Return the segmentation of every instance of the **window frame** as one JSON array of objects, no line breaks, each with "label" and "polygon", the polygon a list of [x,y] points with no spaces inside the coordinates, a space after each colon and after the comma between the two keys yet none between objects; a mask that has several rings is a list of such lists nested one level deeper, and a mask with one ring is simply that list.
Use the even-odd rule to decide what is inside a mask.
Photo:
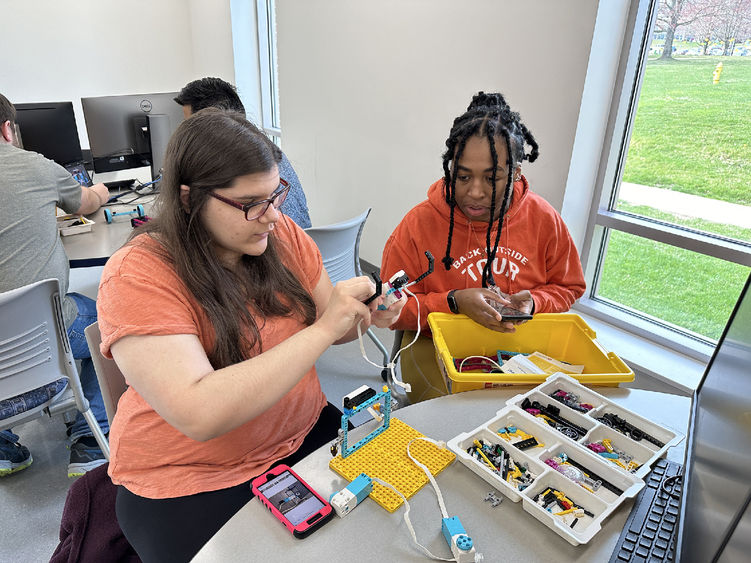
[{"label": "window frame", "polygon": [[715,342],[649,315],[597,296],[598,286],[610,232],[616,230],[680,248],[751,267],[751,246],[714,235],[696,232],[689,229],[615,209],[649,51],[650,40],[660,0],[639,0],[630,4],[627,16],[601,153],[597,169],[593,198],[581,252],[588,290],[575,306],[578,310],[641,337],[695,359],[707,361],[714,347]]},{"label": "window frame", "polygon": [[260,87],[261,125],[264,131],[278,142],[282,137],[281,125],[279,121],[277,56],[276,49],[276,33],[275,0],[256,0],[256,14]]}]

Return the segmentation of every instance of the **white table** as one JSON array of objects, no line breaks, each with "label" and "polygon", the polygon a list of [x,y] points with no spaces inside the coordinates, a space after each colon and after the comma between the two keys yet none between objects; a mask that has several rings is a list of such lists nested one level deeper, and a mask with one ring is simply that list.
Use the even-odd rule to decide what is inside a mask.
[{"label": "white table", "polygon": [[[296,539],[254,498],[223,526],[195,557],[195,562],[243,561],[306,562],[422,562],[428,560],[414,545],[403,519],[404,506],[391,514],[368,498],[344,519],[336,517],[304,540]],[[498,507],[482,500],[492,488],[459,462],[455,462],[437,476],[449,516],[458,516],[486,562],[511,561],[525,562],[538,561],[608,561],[633,502],[629,500],[606,519],[601,530],[588,544],[575,547],[536,520],[518,504],[506,498]],[[424,402],[391,413],[430,438],[447,440],[462,432],[471,430],[488,420],[512,397],[532,387],[518,387],[466,392]],[[595,390],[621,405],[685,436],[689,417],[690,398],[642,390],[612,387],[596,387]],[[432,486],[428,484],[410,499],[412,521],[420,542],[438,556],[452,557],[441,532],[441,515]],[[295,470],[325,498],[347,485],[347,481],[327,467],[331,456],[328,446],[324,446],[294,466]],[[668,458],[683,463],[684,441],[668,451]],[[354,440],[369,429],[373,424],[367,424],[353,432]]]},{"label": "white table", "polygon": [[[111,224],[105,223],[104,208],[100,208],[95,213],[85,216],[95,222],[91,231],[62,237],[63,244],[71,268],[97,266],[104,265],[111,255],[126,242],[133,229],[129,219],[135,215],[114,216]],[[137,204],[142,204],[147,215],[152,213],[154,196],[147,196],[131,204],[119,204],[106,207],[116,213],[130,210],[135,208]],[[128,194],[124,199],[132,196]]]}]

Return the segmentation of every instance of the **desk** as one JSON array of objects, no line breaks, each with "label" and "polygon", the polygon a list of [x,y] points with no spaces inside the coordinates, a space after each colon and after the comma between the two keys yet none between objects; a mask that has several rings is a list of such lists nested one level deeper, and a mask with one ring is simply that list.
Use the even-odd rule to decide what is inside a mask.
[{"label": "desk", "polygon": [[[112,223],[107,224],[104,215],[104,208],[100,208],[95,213],[85,216],[95,222],[90,232],[83,233],[62,237],[63,244],[71,268],[98,266],[104,265],[111,255],[125,243],[133,229],[130,223],[130,216],[114,217]],[[154,196],[149,196],[131,204],[120,204],[107,207],[115,212],[128,210],[134,208],[138,202],[144,206],[147,215],[151,213]]]},{"label": "desk", "polygon": [[[403,519],[404,506],[391,515],[369,498],[343,519],[336,517],[306,539],[297,540],[254,498],[223,526],[195,557],[194,562],[241,561],[295,561],[358,562],[377,561],[423,562],[428,560],[414,545]],[[458,516],[486,562],[511,561],[608,561],[633,502],[627,501],[605,520],[602,528],[588,544],[575,547],[536,520],[518,504],[506,498],[499,506],[493,507],[482,499],[493,488],[459,462],[455,462],[436,477],[443,494],[449,516]],[[510,398],[532,387],[521,387],[466,392],[423,402],[394,411],[394,415],[430,438],[448,440],[461,432],[471,430],[491,418]],[[599,387],[595,390],[621,405],[685,436],[688,422],[690,398],[636,389]],[[428,484],[410,499],[410,515],[419,541],[437,556],[452,557],[441,532],[441,515],[432,486]],[[324,498],[346,486],[347,482],[327,466],[331,457],[328,446],[324,446],[293,467]],[[683,463],[684,441],[667,451],[667,458]],[[369,430],[372,422],[352,432],[356,439]]]}]

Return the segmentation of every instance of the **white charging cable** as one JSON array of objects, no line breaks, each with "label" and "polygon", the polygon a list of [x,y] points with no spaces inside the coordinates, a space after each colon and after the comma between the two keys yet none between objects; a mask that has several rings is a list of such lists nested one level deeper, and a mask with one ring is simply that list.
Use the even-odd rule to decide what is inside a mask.
[{"label": "white charging cable", "polygon": [[374,366],[382,369],[385,367],[389,369],[391,374],[391,380],[395,386],[401,389],[405,392],[411,391],[411,385],[397,379],[396,374],[395,367],[401,353],[413,345],[418,340],[420,333],[420,305],[419,301],[413,293],[407,289],[407,285],[400,290],[415,299],[417,307],[417,316],[418,322],[415,336],[411,342],[399,350],[392,360],[385,366],[376,363],[370,360],[367,356],[362,335],[361,322],[357,324],[357,329],[361,353],[366,362]]},{"label": "white charging cable", "polygon": [[[441,513],[444,519],[448,518],[448,513],[446,509],[442,494],[434,477],[429,469],[422,463],[417,460],[410,452],[410,445],[417,440],[421,440],[433,444],[442,449],[446,448],[445,442],[439,442],[423,436],[419,436],[409,441],[407,445],[407,455],[414,463],[424,471],[435,490]],[[392,490],[401,497],[405,505],[405,511],[403,517],[413,541],[422,552],[430,558],[439,561],[457,561],[457,558],[444,558],[433,554],[417,540],[416,533],[409,517],[410,507],[409,503],[404,495],[391,484],[373,476],[372,480]],[[478,563],[484,559],[481,553],[474,553],[474,561]]]}]

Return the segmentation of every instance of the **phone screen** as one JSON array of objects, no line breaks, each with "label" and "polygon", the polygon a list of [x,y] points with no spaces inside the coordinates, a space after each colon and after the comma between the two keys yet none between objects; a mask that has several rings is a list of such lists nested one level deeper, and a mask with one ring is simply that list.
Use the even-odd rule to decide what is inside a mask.
[{"label": "phone screen", "polygon": [[280,513],[296,527],[322,509],[325,505],[307,487],[288,471],[284,471],[271,480],[259,486],[258,489]]},{"label": "phone screen", "polygon": [[507,306],[503,306],[500,311],[503,321],[510,320],[528,320],[532,319],[532,315],[529,314],[517,309]]}]

